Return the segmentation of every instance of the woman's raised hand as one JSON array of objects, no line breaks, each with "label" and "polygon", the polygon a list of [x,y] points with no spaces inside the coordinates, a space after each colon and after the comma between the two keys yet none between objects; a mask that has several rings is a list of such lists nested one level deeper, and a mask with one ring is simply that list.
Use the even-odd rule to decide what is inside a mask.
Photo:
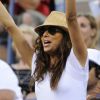
[{"label": "woman's raised hand", "polygon": [[7,28],[13,25],[14,24],[14,20],[13,19],[10,15],[7,10],[1,2],[0,0],[0,22]]}]

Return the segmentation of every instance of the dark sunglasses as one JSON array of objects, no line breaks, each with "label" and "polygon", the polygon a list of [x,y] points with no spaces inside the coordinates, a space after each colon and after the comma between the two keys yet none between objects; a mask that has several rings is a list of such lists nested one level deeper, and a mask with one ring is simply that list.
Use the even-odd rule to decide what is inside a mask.
[{"label": "dark sunglasses", "polygon": [[49,34],[54,35],[58,32],[61,33],[62,33],[66,32],[62,29],[58,27],[51,26],[49,27],[44,28],[39,31],[39,35],[42,36],[46,30],[47,31],[48,31]]}]

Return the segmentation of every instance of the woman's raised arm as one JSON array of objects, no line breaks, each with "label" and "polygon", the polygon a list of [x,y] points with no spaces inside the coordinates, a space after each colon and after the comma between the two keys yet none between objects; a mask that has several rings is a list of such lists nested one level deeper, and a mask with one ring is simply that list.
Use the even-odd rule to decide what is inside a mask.
[{"label": "woman's raised arm", "polygon": [[68,26],[68,28],[71,40],[73,48],[73,50],[77,58],[82,66],[84,66],[86,62],[87,54],[87,52],[85,44],[81,35],[77,20],[76,5],[76,0],[66,0],[66,19]]},{"label": "woman's raised arm", "polygon": [[1,2],[0,0],[0,21],[5,27],[12,38],[21,55],[23,60],[30,66],[31,66],[31,62],[33,53],[34,51],[29,45],[26,41],[21,34],[22,34],[20,30],[15,23],[13,19],[8,12]]}]

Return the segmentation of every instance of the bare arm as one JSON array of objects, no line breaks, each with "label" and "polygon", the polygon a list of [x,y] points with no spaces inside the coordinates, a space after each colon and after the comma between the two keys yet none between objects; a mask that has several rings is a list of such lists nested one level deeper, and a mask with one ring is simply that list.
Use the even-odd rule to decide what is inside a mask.
[{"label": "bare arm", "polygon": [[87,96],[87,100],[98,100],[100,99],[95,97],[100,94],[100,81],[99,79],[94,89],[93,88]]},{"label": "bare arm", "polygon": [[15,93],[13,91],[9,90],[0,90],[0,100],[15,100]]},{"label": "bare arm", "polygon": [[81,35],[77,20],[76,7],[76,0],[66,0],[66,19],[68,26],[68,28],[71,40],[73,48],[73,50],[77,58],[82,66],[84,66],[86,62],[87,54],[87,52],[85,44]]},{"label": "bare arm", "polygon": [[95,86],[97,84],[98,80],[96,77],[95,68],[92,68],[89,73],[89,75],[88,86],[91,87]]},{"label": "bare arm", "polygon": [[23,60],[30,66],[31,66],[31,62],[33,53],[34,51],[29,45],[26,41],[21,34],[21,32],[17,26],[14,22],[13,19],[2,4],[0,1],[0,22],[4,25],[11,36],[13,40],[16,45],[16,46],[18,49],[21,55]]}]

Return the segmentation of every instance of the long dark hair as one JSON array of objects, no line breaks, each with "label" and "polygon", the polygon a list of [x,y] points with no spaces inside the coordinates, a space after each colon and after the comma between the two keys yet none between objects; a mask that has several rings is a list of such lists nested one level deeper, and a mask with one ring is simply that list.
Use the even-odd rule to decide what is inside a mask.
[{"label": "long dark hair", "polygon": [[70,53],[72,46],[71,41],[69,35],[69,33],[67,31],[63,30],[62,35],[63,33],[63,38],[61,44],[60,43],[59,47],[56,52],[55,52],[58,59],[55,63],[55,64],[51,66],[50,61],[50,56],[46,53],[44,52],[41,40],[42,39],[38,38],[37,46],[36,51],[37,51],[36,66],[34,73],[34,77],[35,81],[41,82],[40,81],[44,80],[44,78],[48,71],[50,74],[51,79],[50,81],[50,85],[52,89],[56,89],[59,81],[61,77],[61,76],[66,64],[66,61]]}]

